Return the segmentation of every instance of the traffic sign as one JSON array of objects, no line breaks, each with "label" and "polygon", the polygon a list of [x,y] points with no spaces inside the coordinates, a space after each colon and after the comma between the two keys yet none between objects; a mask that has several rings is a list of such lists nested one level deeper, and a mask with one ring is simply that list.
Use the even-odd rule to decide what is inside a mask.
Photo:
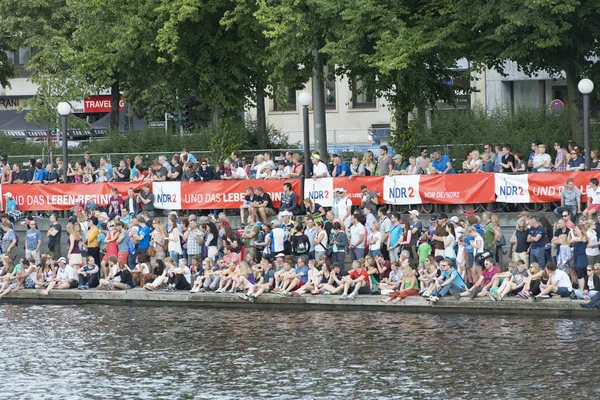
[{"label": "traffic sign", "polygon": [[550,106],[551,112],[552,110],[553,115],[558,116],[560,116],[564,110],[564,104],[560,99],[556,99],[551,101]]},{"label": "traffic sign", "polygon": [[163,121],[153,121],[155,122],[150,122],[149,125],[150,128],[164,128],[165,126],[165,122]]}]

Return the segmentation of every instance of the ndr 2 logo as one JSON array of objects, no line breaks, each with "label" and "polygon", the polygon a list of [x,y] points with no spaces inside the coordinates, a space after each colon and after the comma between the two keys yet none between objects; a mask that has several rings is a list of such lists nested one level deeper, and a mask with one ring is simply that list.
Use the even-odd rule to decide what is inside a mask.
[{"label": "ndr 2 logo", "polygon": [[525,194],[525,189],[521,186],[513,185],[509,185],[506,179],[504,179],[504,185],[499,187],[499,196],[509,197],[510,196],[524,196]]},{"label": "ndr 2 logo", "polygon": [[414,198],[415,196],[415,189],[412,187],[395,187],[397,186],[389,188],[389,197],[392,198]]}]

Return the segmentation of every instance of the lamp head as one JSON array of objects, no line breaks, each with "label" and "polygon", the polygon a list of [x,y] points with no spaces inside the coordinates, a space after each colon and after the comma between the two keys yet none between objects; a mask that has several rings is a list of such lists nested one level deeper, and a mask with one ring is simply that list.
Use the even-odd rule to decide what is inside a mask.
[{"label": "lamp head", "polygon": [[70,114],[71,112],[71,107],[69,103],[65,102],[60,102],[57,106],[56,108],[58,113],[62,116],[66,116]]},{"label": "lamp head", "polygon": [[298,100],[301,105],[305,107],[309,106],[312,102],[312,97],[310,93],[306,91],[304,91],[300,93],[298,97]]},{"label": "lamp head", "polygon": [[592,81],[589,79],[585,78],[581,80],[580,80],[578,84],[578,89],[582,94],[586,95],[591,93],[594,89],[594,85]]}]

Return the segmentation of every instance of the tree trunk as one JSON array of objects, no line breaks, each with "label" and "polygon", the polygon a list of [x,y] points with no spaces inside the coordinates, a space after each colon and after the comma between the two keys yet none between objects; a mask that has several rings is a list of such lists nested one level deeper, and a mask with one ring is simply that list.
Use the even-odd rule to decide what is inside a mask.
[{"label": "tree trunk", "polygon": [[566,75],[567,87],[567,97],[565,106],[569,114],[571,129],[571,139],[577,143],[582,143],[582,131],[579,120],[581,103],[580,101],[581,97],[577,87],[580,77],[576,67],[570,66],[564,69]]},{"label": "tree trunk", "polygon": [[121,95],[120,94],[120,87],[118,78],[117,77],[111,87],[111,102],[110,121],[110,129],[109,129],[111,133],[119,133],[119,108]]},{"label": "tree trunk", "polygon": [[266,113],[265,100],[263,88],[258,85],[257,86],[256,102],[257,114],[257,135],[258,147],[261,149],[265,149],[268,147],[269,143],[267,132],[266,117]]}]

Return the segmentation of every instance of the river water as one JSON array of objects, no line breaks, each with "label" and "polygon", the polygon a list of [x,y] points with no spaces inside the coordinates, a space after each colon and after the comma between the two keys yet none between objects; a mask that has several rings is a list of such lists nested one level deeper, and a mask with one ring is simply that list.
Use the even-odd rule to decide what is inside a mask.
[{"label": "river water", "polygon": [[600,394],[600,364],[595,359],[599,346],[600,320],[545,319],[532,317],[370,313],[209,310],[180,308],[114,307],[98,305],[52,306],[0,305],[0,337],[3,371],[0,381],[0,397],[5,398],[107,399],[138,398],[240,399],[253,398],[280,399],[348,399],[427,398],[444,399],[501,398],[598,398]]}]

